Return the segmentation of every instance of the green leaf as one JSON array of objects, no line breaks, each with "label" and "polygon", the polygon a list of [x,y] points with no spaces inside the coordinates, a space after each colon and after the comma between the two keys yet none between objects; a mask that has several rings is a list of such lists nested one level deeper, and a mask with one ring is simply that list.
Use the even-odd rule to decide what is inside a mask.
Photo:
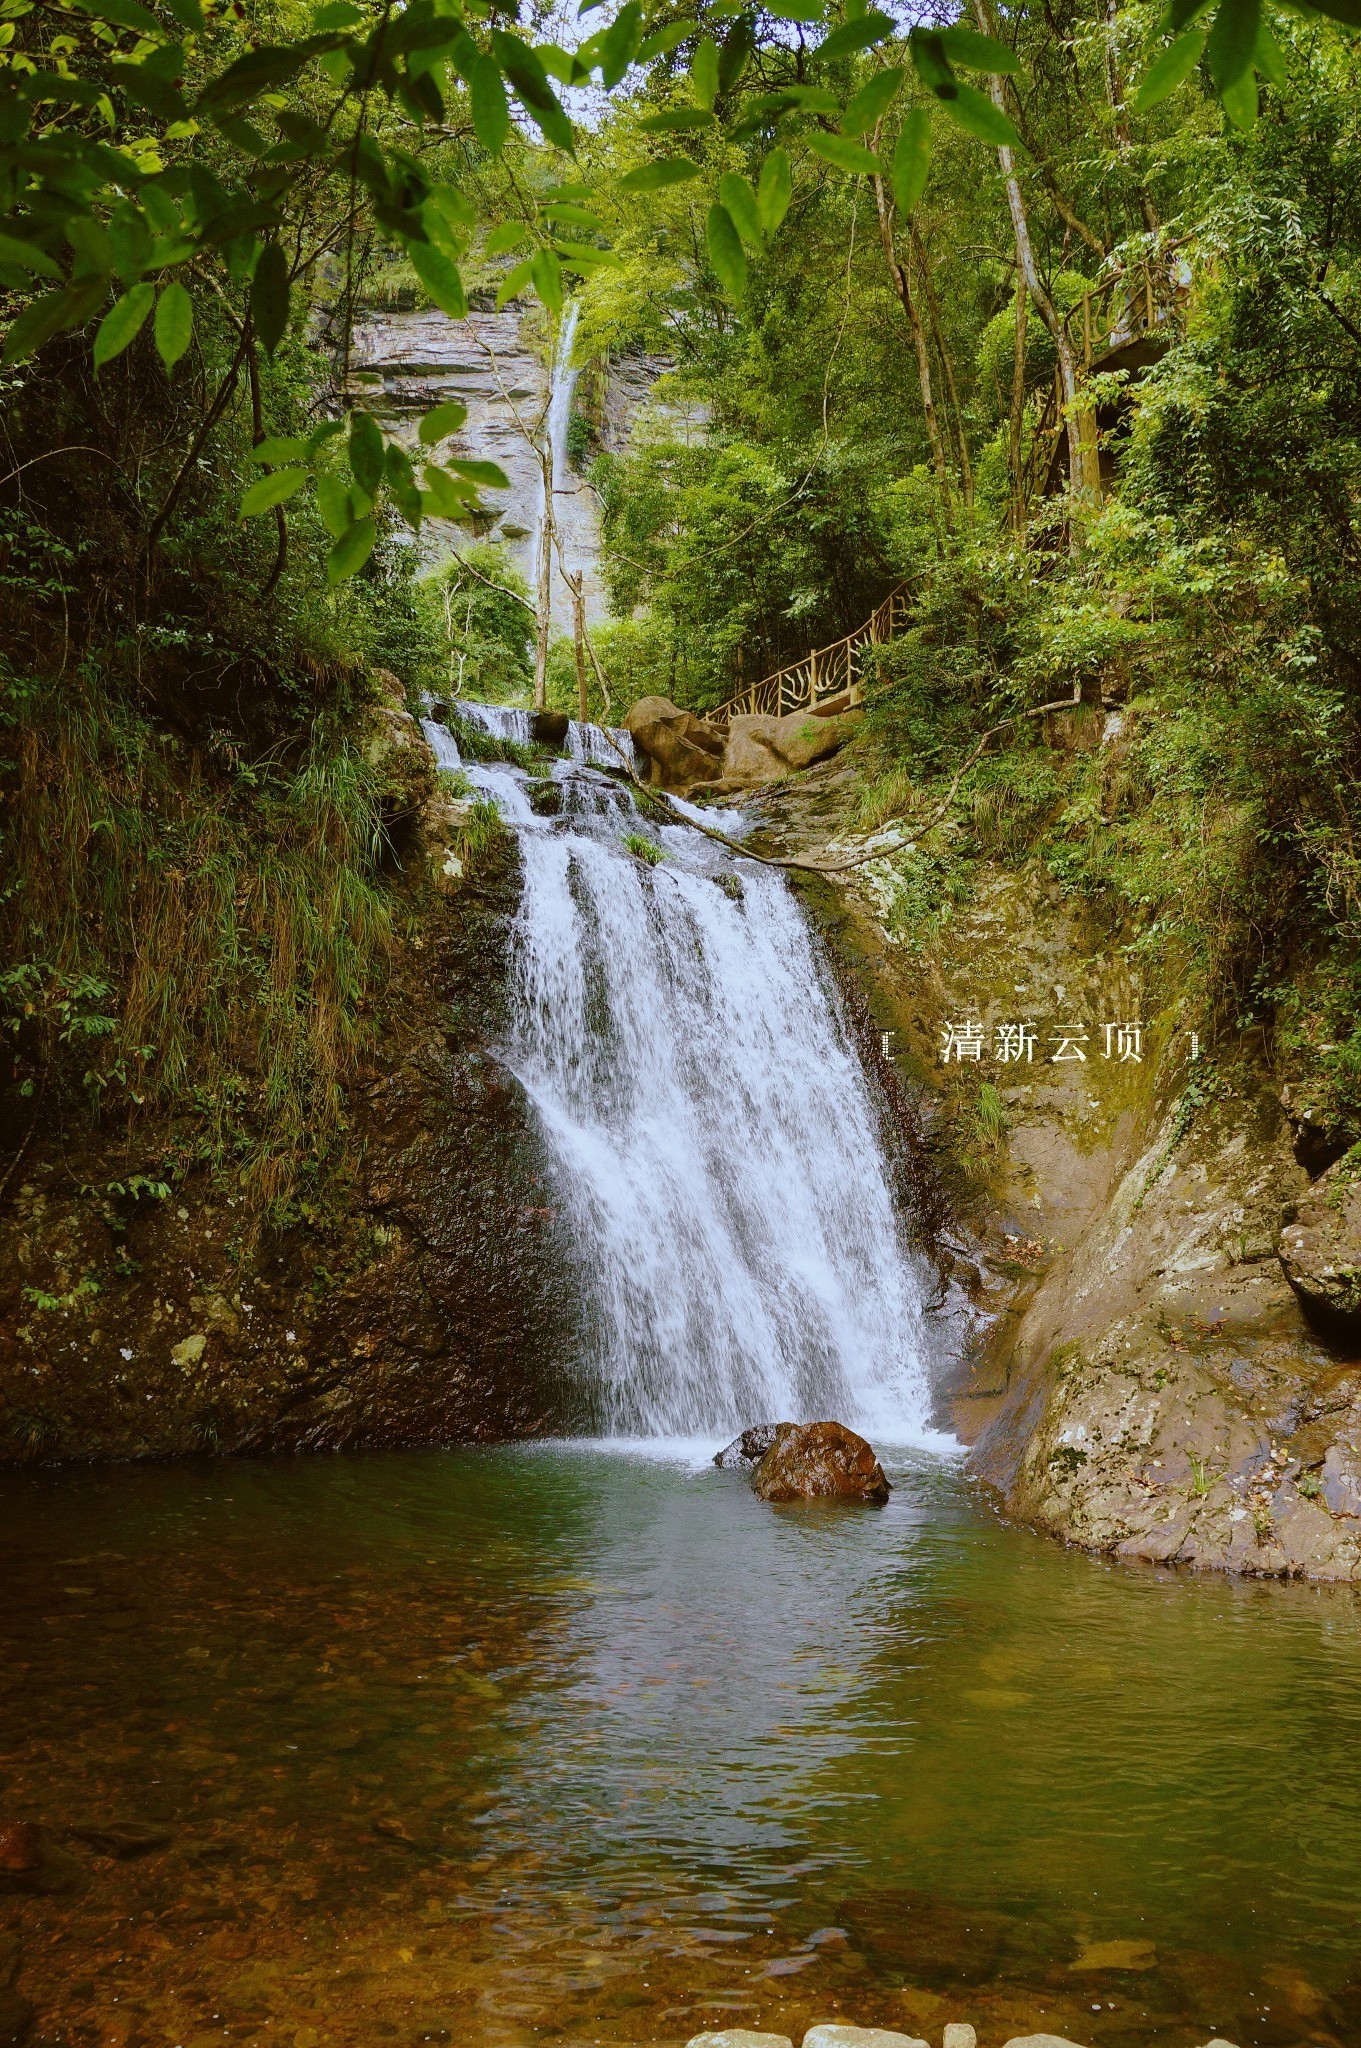
[{"label": "green leaf", "polygon": [[75,4],[98,20],[102,20],[149,35],[159,40],[165,35],[162,25],[152,13],[137,0],[75,0]]},{"label": "green leaf", "polygon": [[951,63],[996,74],[1020,75],[1024,69],[1015,52],[1005,44],[960,23],[937,31],[937,38]]},{"label": "green leaf", "polygon": [[368,559],[376,541],[376,525],[372,516],[359,519],[338,539],[328,554],[326,568],[328,584],[333,586],[352,576]]},{"label": "green leaf", "polygon": [[423,509],[439,517],[458,521],[466,519],[471,505],[475,502],[476,494],[471,487],[459,483],[435,464],[426,464],[424,471],[424,480],[428,496]]},{"label": "green leaf", "polygon": [[164,285],[156,304],[154,328],[155,345],[167,370],[171,370],[187,351],[192,337],[193,319],[193,301],[186,287],[176,279]]},{"label": "green leaf", "polygon": [[719,50],[718,79],[719,90],[724,93],[732,92],[739,83],[749,64],[755,49],[755,41],[750,19],[745,14],[734,21]]},{"label": "green leaf", "polygon": [[536,291],[546,307],[556,315],[561,313],[564,300],[561,262],[551,250],[539,249],[530,261],[530,275]]},{"label": "green leaf", "polygon": [[502,282],[497,294],[497,309],[501,309],[521,292],[531,278],[533,263],[533,258],[527,258],[513,268]]},{"label": "green leaf", "polygon": [[471,117],[477,140],[490,154],[500,155],[508,136],[510,125],[508,103],[500,71],[495,62],[488,54],[479,55],[473,67],[469,89]]},{"label": "green leaf", "polygon": [[8,328],[0,364],[7,365],[27,359],[55,334],[83,323],[103,302],[107,294],[107,279],[102,275],[80,278],[64,289],[47,293],[30,303]]},{"label": "green leaf", "polygon": [[719,198],[747,248],[759,252],[764,242],[764,232],[759,215],[756,191],[741,173],[730,172],[723,175],[719,183]]},{"label": "green leaf", "polygon": [[324,525],[334,539],[340,538],[353,522],[355,515],[350,492],[341,477],[333,471],[323,471],[318,474],[316,481],[316,493],[319,511]]},{"label": "green leaf", "polygon": [[949,62],[938,34],[914,28],[909,39],[909,52],[920,79],[935,96],[942,99],[953,97],[959,88],[959,83]]},{"label": "green leaf", "polygon": [[199,34],[204,30],[205,22],[199,0],[163,0],[168,10],[186,31]]},{"label": "green leaf", "polygon": [[1167,10],[1157,26],[1157,34],[1177,34],[1204,12],[1212,0],[1171,0]]},{"label": "green leaf", "polygon": [[559,236],[554,241],[552,246],[565,263],[576,269],[584,271],[601,267],[624,268],[623,260],[614,250],[567,240]]},{"label": "green leaf", "polygon": [[1255,73],[1251,68],[1220,91],[1219,96],[1225,112],[1233,126],[1246,133],[1252,130],[1258,117],[1258,93]]},{"label": "green leaf", "polygon": [[704,109],[712,110],[718,93],[719,73],[719,53],[717,44],[708,36],[698,43],[692,59],[690,72],[691,86],[697,104]]},{"label": "green leaf", "polygon": [[600,64],[602,83],[608,91],[621,81],[638,52],[643,26],[643,11],[639,0],[628,0],[600,41]]},{"label": "green leaf", "polygon": [[778,4],[769,10],[774,18],[808,24],[820,22],[826,18],[825,0],[782,0],[782,4]]},{"label": "green leaf", "polygon": [[726,209],[716,202],[710,207],[706,225],[706,236],[709,256],[720,285],[726,296],[735,303],[740,301],[745,289],[747,273],[746,257],[738,231]]},{"label": "green leaf", "polygon": [[911,215],[922,198],[929,173],[932,143],[930,113],[925,107],[916,107],[908,113],[894,149],[890,165],[890,180],[896,205],[904,218]]},{"label": "green leaf", "polygon": [[859,17],[848,21],[832,31],[813,53],[820,59],[830,60],[852,54],[881,42],[897,33],[896,24],[884,13],[872,9]]},{"label": "green leaf", "polygon": [[[1261,0],[1220,0],[1206,45],[1206,62],[1212,79],[1222,99],[1226,89],[1250,72],[1261,21]],[[1256,110],[1254,89],[1251,119],[1255,120]]]},{"label": "green leaf", "polygon": [[636,51],[636,62],[645,63],[678,47],[694,30],[693,22],[680,21],[668,24],[644,40]]},{"label": "green leaf", "polygon": [[960,81],[954,97],[942,99],[941,103],[952,120],[967,132],[995,147],[1009,147],[1015,150],[1024,148],[1018,132],[1008,116],[994,104],[991,98]]},{"label": "green leaf", "polygon": [[429,242],[410,241],[407,245],[407,254],[423,286],[436,306],[452,318],[462,319],[467,313],[467,299],[459,270],[449,257]]},{"label": "green leaf", "polygon": [[351,471],[358,485],[371,497],[375,495],[382,481],[384,456],[384,440],[380,427],[371,414],[361,411],[352,415],[349,439],[349,455]]},{"label": "green leaf", "polygon": [[891,67],[875,73],[848,103],[841,124],[842,134],[859,137],[872,131],[891,105],[901,86],[906,72],[900,67]]},{"label": "green leaf", "polygon": [[291,288],[287,255],[279,241],[273,238],[264,243],[251,282],[250,304],[256,330],[267,353],[273,357],[287,329]]},{"label": "green leaf", "polygon": [[449,399],[423,416],[418,430],[419,440],[424,446],[434,446],[460,429],[467,419],[467,406],[460,401]]},{"label": "green leaf", "polygon": [[247,489],[241,500],[240,513],[241,517],[252,517],[272,509],[293,496],[308,479],[309,471],[301,467],[281,469],[261,478]]},{"label": "green leaf", "polygon": [[817,154],[838,169],[849,174],[872,175],[881,170],[879,159],[861,144],[846,136],[829,134],[814,130],[805,137],[809,147]]},{"label": "green leaf", "polygon": [[405,518],[414,526],[419,527],[423,511],[411,461],[404,449],[394,442],[388,442],[385,456],[385,473],[392,497]]},{"label": "green leaf", "polygon": [[307,458],[311,450],[309,440],[298,437],[271,436],[254,445],[248,454],[247,460],[256,463],[284,464]]},{"label": "green leaf", "polygon": [[1288,85],[1288,75],[1284,54],[1275,36],[1265,20],[1262,21],[1254,52],[1254,64],[1256,71],[1278,90],[1284,90]]},{"label": "green leaf", "polygon": [[570,122],[555,95],[539,58],[520,38],[504,30],[494,28],[490,33],[493,53],[521,102],[530,113],[549,142],[569,152],[574,150],[575,140]]},{"label": "green leaf", "polygon": [[1285,4],[1303,11],[1320,13],[1354,27],[1361,28],[1361,0],[1306,0],[1285,0]]},{"label": "green leaf", "polygon": [[509,480],[505,472],[496,463],[485,460],[446,458],[444,467],[458,476],[477,486],[499,489],[509,489]]},{"label": "green leaf", "polygon": [[643,165],[623,176],[618,182],[618,191],[631,193],[655,191],[701,176],[700,167],[687,157],[663,158]]},{"label": "green leaf", "polygon": [[18,267],[49,277],[62,277],[61,268],[50,256],[30,243],[6,233],[0,233],[0,264]]},{"label": "green leaf", "polygon": [[642,132],[677,132],[702,130],[715,126],[715,118],[711,112],[699,108],[681,107],[666,110],[660,113],[640,119],[638,125]]},{"label": "green leaf", "polygon": [[156,295],[154,286],[149,283],[141,283],[134,286],[119,299],[105,316],[96,332],[93,354],[96,371],[123,352],[136,337],[152,310]]},{"label": "green leaf", "polygon": [[1192,29],[1182,35],[1159,55],[1146,74],[1133,99],[1133,108],[1140,113],[1147,112],[1172,94],[1196,68],[1204,51],[1207,33],[1204,29]]},{"label": "green leaf", "polygon": [[763,233],[770,236],[778,229],[788,210],[792,195],[792,177],[788,153],[782,146],[770,151],[761,169],[757,191],[757,213]]},{"label": "green leaf", "polygon": [[488,237],[485,246],[485,254],[490,257],[506,253],[522,245],[529,237],[531,231],[528,223],[521,220],[509,220],[496,227]]}]

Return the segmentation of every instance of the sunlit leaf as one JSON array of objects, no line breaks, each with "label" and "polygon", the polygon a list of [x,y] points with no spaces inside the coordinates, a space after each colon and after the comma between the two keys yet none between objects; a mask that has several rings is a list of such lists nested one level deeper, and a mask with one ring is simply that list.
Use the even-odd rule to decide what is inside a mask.
[{"label": "sunlit leaf", "polygon": [[123,352],[137,336],[152,310],[155,299],[155,287],[149,283],[141,283],[134,286],[116,302],[101,322],[95,336],[93,356],[96,371]]},{"label": "sunlit leaf", "polygon": [[482,147],[495,156],[501,152],[509,133],[509,109],[501,73],[493,59],[484,53],[477,58],[469,85],[470,111],[475,134]]},{"label": "sunlit leaf", "polygon": [[330,585],[338,584],[354,574],[368,559],[376,541],[376,525],[373,517],[366,517],[358,520],[346,531],[329,552],[326,566],[327,580]]},{"label": "sunlit leaf", "polygon": [[886,112],[899,91],[905,74],[902,67],[889,67],[874,74],[847,104],[841,123],[842,133],[855,137],[871,132]]},{"label": "sunlit leaf", "polygon": [[763,245],[764,233],[758,210],[757,194],[747,179],[739,173],[730,172],[723,175],[719,184],[719,198],[736,227],[743,242],[750,250],[759,251]]},{"label": "sunlit leaf", "polygon": [[467,406],[459,400],[448,400],[426,413],[422,419],[418,431],[419,439],[424,446],[434,446],[460,429],[467,419]]},{"label": "sunlit leaf", "polygon": [[1147,112],[1172,94],[1194,71],[1204,51],[1207,31],[1193,28],[1182,35],[1158,57],[1149,69],[1133,99],[1133,106],[1137,112]]},{"label": "sunlit leaf", "polygon": [[[1250,72],[1261,23],[1261,0],[1220,0],[1206,44],[1205,57],[1210,75],[1222,99],[1226,89]],[[1256,118],[1256,97],[1254,88],[1251,121]],[[1231,114],[1236,126],[1246,125]]]},{"label": "sunlit leaf", "polygon": [[487,460],[461,459],[446,458],[443,467],[476,486],[499,489],[509,489],[509,480],[503,469],[495,463]]},{"label": "sunlit leaf", "polygon": [[996,74],[1020,75],[1023,67],[1015,52],[1005,44],[962,23],[937,31],[939,41],[951,63]]},{"label": "sunlit leaf", "polygon": [[792,198],[792,177],[788,153],[782,146],[770,151],[762,167],[757,190],[757,214],[765,235],[773,234],[785,217]]},{"label": "sunlit leaf", "polygon": [[687,157],[673,157],[658,160],[641,166],[628,173],[618,181],[618,190],[631,193],[654,191],[700,176],[700,167]]},{"label": "sunlit leaf", "polygon": [[1282,90],[1288,86],[1288,75],[1284,54],[1278,41],[1267,23],[1264,19],[1259,30],[1254,52],[1254,67],[1275,89]]},{"label": "sunlit leaf", "polygon": [[896,24],[885,13],[872,9],[859,17],[848,21],[831,32],[814,53],[821,59],[831,59],[853,54],[870,47],[897,33]]},{"label": "sunlit leaf", "polygon": [[814,130],[805,137],[809,147],[818,155],[838,169],[851,174],[872,175],[881,169],[879,159],[863,145],[846,136],[829,134]]},{"label": "sunlit leaf", "polygon": [[628,0],[600,41],[600,64],[602,83],[606,89],[611,89],[621,81],[637,54],[642,35],[643,11],[639,0]]},{"label": "sunlit leaf", "polygon": [[1258,90],[1254,71],[1250,68],[1229,85],[1220,89],[1219,97],[1230,122],[1242,132],[1250,132],[1258,119]]},{"label": "sunlit leaf", "polygon": [[530,281],[534,259],[528,258],[518,264],[508,273],[498,290],[496,303],[499,310],[516,297]]},{"label": "sunlit leaf", "polygon": [[358,485],[372,497],[378,491],[383,475],[384,441],[381,429],[371,414],[360,411],[352,415],[349,438],[349,456],[352,473]]},{"label": "sunlit leaf", "polygon": [[177,280],[171,280],[161,291],[155,307],[154,336],[157,349],[167,369],[171,370],[187,351],[191,342],[194,312],[192,298],[185,286]]},{"label": "sunlit leaf", "polygon": [[709,111],[695,107],[681,107],[667,110],[640,120],[638,126],[643,132],[676,132],[695,131],[709,128],[715,125],[715,117]]},{"label": "sunlit leaf", "polygon": [[281,469],[261,478],[247,489],[241,500],[240,513],[242,517],[256,516],[271,509],[292,497],[307,480],[310,471],[301,467]]},{"label": "sunlit leaf", "polygon": [[942,99],[941,103],[947,115],[965,131],[995,147],[1024,148],[1019,134],[1009,117],[986,95],[960,81],[954,97]]},{"label": "sunlit leaf", "polygon": [[692,91],[699,107],[712,110],[718,93],[718,77],[719,55],[717,44],[710,37],[705,37],[698,43],[692,59],[690,73]]},{"label": "sunlit leaf", "polygon": [[932,143],[930,113],[925,107],[911,109],[905,119],[894,149],[890,165],[890,180],[896,205],[903,216],[910,216],[922,198],[929,173]]},{"label": "sunlit leaf", "polygon": [[306,457],[310,451],[309,441],[298,437],[275,437],[266,438],[251,448],[246,459],[254,463],[285,464]]},{"label": "sunlit leaf", "polygon": [[636,62],[646,63],[658,56],[669,53],[694,32],[695,23],[682,21],[668,24],[643,40],[636,53]]},{"label": "sunlit leaf", "polygon": [[407,254],[424,288],[436,306],[452,318],[462,319],[467,313],[467,299],[459,270],[448,256],[429,242],[410,241],[407,245]]},{"label": "sunlit leaf", "polygon": [[530,262],[530,276],[535,289],[545,306],[555,315],[561,313],[564,301],[561,262],[551,250],[539,249]]},{"label": "sunlit leaf", "polygon": [[330,471],[323,471],[316,478],[316,493],[319,511],[324,525],[333,538],[338,539],[348,530],[355,517],[350,491],[339,475]]},{"label": "sunlit leaf", "polygon": [[747,272],[746,257],[738,231],[726,209],[716,202],[710,208],[706,225],[706,237],[709,256],[720,285],[727,297],[734,302],[739,302],[745,289]]}]

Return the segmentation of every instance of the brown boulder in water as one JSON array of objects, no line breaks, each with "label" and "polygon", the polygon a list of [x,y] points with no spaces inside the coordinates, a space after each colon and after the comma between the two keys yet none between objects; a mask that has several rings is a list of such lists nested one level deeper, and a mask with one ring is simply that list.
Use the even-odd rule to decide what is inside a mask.
[{"label": "brown boulder in water", "polygon": [[752,1486],[758,1497],[774,1502],[824,1498],[839,1498],[883,1505],[891,1489],[873,1449],[867,1441],[836,1421],[801,1424],[778,1424],[774,1441],[752,1473]]}]

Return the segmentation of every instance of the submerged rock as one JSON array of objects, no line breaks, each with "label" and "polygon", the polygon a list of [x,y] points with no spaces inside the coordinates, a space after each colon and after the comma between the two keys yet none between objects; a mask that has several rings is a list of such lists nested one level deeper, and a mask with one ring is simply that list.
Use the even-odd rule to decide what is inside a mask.
[{"label": "submerged rock", "polygon": [[886,1502],[891,1489],[873,1449],[867,1441],[836,1421],[779,1425],[774,1440],[752,1473],[752,1486],[758,1497],[774,1502],[816,1498],[844,1498],[880,1505]]},{"label": "submerged rock", "polygon": [[787,2036],[738,2027],[704,2032],[693,2037],[686,2043],[686,2048],[793,2048],[792,2039]]},{"label": "submerged rock", "polygon": [[714,1464],[724,1470],[752,1470],[774,1443],[780,1424],[755,1425],[745,1430],[714,1457]]}]

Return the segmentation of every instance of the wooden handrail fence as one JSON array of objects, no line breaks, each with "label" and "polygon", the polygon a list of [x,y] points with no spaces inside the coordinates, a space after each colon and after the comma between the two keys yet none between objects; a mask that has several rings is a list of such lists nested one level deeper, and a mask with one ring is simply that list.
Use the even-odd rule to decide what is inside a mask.
[{"label": "wooden handrail fence", "polygon": [[738,692],[706,716],[710,724],[725,725],[732,716],[758,714],[779,717],[795,711],[823,708],[844,695],[848,709],[862,701],[862,681],[859,656],[864,648],[888,642],[902,626],[910,610],[912,585],[904,581],[888,595],[861,627]]}]

